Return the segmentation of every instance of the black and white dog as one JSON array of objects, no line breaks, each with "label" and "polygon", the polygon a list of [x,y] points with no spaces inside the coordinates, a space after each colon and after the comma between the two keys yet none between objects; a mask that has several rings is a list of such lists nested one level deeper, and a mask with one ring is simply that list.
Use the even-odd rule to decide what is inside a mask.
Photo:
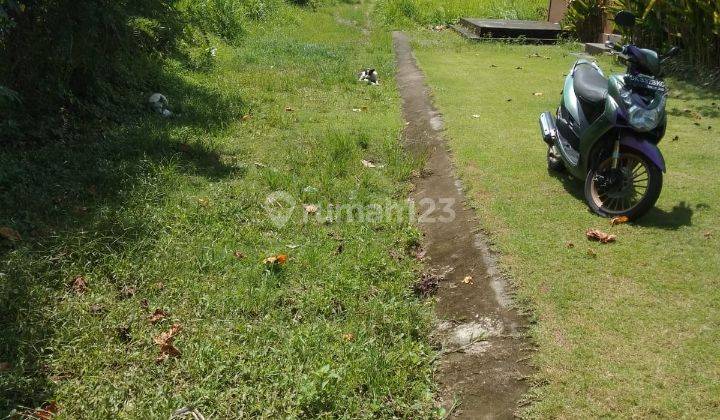
[{"label": "black and white dog", "polygon": [[378,74],[376,70],[372,68],[368,68],[361,71],[358,76],[360,82],[365,81],[372,85],[378,85],[379,81]]}]

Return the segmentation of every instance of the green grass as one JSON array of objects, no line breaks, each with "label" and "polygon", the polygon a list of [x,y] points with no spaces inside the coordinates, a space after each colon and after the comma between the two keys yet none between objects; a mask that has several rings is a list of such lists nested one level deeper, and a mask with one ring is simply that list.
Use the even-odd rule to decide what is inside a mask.
[{"label": "green grass", "polygon": [[[373,28],[364,34],[367,5],[345,5],[316,11],[288,8],[279,21],[255,24],[237,48],[220,43],[214,69],[195,73],[174,62],[168,65],[166,83],[156,88],[166,94],[179,117],[167,121],[149,113],[89,136],[82,142],[0,149],[0,225],[16,229],[24,239],[16,243],[0,238],[0,403],[0,415],[56,400],[62,418],[166,418],[179,407],[194,406],[208,418],[271,417],[428,417],[434,410],[431,359],[434,354],[427,341],[432,306],[416,299],[409,288],[418,270],[413,258],[392,258],[419,238],[409,222],[303,223],[300,209],[283,229],[273,226],[262,208],[268,193],[285,190],[302,203],[333,204],[402,203],[409,191],[407,180],[415,165],[404,156],[398,141],[402,124],[394,81],[390,34]],[[152,340],[174,322],[184,326],[174,343],[183,355],[156,364],[159,349]],[[355,72],[363,66],[375,66],[383,78],[378,88],[356,83]],[[266,270],[262,259],[280,253],[289,254],[288,263],[279,270]],[[90,290],[76,295],[68,285],[76,276],[84,276]],[[156,325],[148,323],[148,312],[161,307],[171,315]],[[371,170],[362,166],[362,158],[385,165]]]},{"label": "green grass", "polygon": [[462,17],[533,20],[538,19],[542,20],[547,18],[548,4],[547,0],[378,0],[376,12],[380,20],[391,25],[433,24],[450,23]]},{"label": "green grass", "polygon": [[[720,158],[720,95],[672,80],[668,134],[660,146],[668,162],[664,188],[656,209],[634,224],[614,226],[586,211],[580,183],[548,174],[545,163],[546,148],[540,139],[537,118],[542,111],[556,109],[564,76],[575,59],[570,46],[522,46],[496,43],[470,44],[453,34],[423,31],[415,35],[415,51],[446,121],[447,133],[459,168],[477,208],[484,229],[491,233],[497,249],[502,252],[502,265],[516,282],[520,300],[532,309],[536,322],[532,331],[540,349],[533,359],[538,371],[527,415],[544,418],[632,417],[709,418],[717,416],[720,405],[720,204],[717,162]],[[584,235],[587,228],[599,228],[617,235],[618,243],[609,245],[588,242]],[[618,72],[620,68],[603,58],[602,67]],[[536,52],[551,59],[528,57]]]}]

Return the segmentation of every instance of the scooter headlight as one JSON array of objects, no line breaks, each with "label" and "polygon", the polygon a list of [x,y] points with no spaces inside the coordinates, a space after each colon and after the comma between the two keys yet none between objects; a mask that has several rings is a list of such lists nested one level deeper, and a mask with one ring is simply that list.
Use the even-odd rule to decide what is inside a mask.
[{"label": "scooter headlight", "polygon": [[628,114],[628,122],[632,127],[641,132],[647,132],[656,128],[662,121],[665,111],[666,100],[664,95],[660,94],[655,97],[649,104],[646,104],[644,99],[636,98],[634,94],[628,89],[621,93],[621,98],[626,107]]},{"label": "scooter headlight", "polygon": [[633,104],[629,109],[629,122],[631,126],[639,131],[644,132],[650,131],[656,128],[661,122],[664,107],[657,107],[653,109],[644,109],[641,107]]}]

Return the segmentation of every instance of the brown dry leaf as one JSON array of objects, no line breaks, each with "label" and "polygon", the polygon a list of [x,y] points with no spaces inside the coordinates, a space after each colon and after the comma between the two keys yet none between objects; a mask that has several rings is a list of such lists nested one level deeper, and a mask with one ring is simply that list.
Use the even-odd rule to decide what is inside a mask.
[{"label": "brown dry leaf", "polygon": [[0,227],[0,236],[4,238],[13,242],[20,241],[21,237],[17,231],[11,228],[7,227]]},{"label": "brown dry leaf", "polygon": [[145,298],[140,301],[140,305],[143,309],[147,310],[149,307],[149,303],[147,299]]},{"label": "brown dry leaf", "polygon": [[0,362],[0,372],[7,371],[11,369],[11,364],[8,362]]},{"label": "brown dry leaf", "polygon": [[533,95],[539,97],[539,96],[543,96],[544,94],[541,92],[537,92],[533,93]]},{"label": "brown dry leaf", "polygon": [[78,276],[73,279],[73,280],[70,285],[72,290],[77,294],[81,294],[85,293],[88,289],[87,282],[82,276]]},{"label": "brown dry leaf", "polygon": [[115,328],[118,335],[118,338],[124,343],[129,343],[132,339],[131,333],[131,329],[129,325],[122,325]]},{"label": "brown dry leaf", "polygon": [[291,112],[295,111],[295,109],[289,106],[286,106],[285,109],[286,112]]},{"label": "brown dry leaf", "polygon": [[189,152],[191,149],[189,145],[185,143],[181,143],[179,146],[180,151],[185,152]]},{"label": "brown dry leaf", "polygon": [[566,247],[569,248],[574,248],[575,246],[576,245],[572,242],[568,241],[567,243],[566,241]]},{"label": "brown dry leaf", "polygon": [[361,161],[363,166],[367,168],[374,168],[378,167],[372,162],[367,160],[362,159],[364,160]]},{"label": "brown dry leaf", "polygon": [[706,239],[710,239],[712,236],[713,235],[711,231],[705,231],[707,232],[703,232],[705,233],[703,234]]},{"label": "brown dry leaf", "polygon": [[470,285],[474,284],[472,276],[465,276],[462,281],[462,283],[466,284],[470,284]]},{"label": "brown dry leaf", "polygon": [[344,251],[344,244],[342,241],[337,247],[334,253],[335,255],[339,255],[343,253]]},{"label": "brown dry leaf", "polygon": [[244,115],[243,115],[241,119],[243,120],[241,121],[247,121],[251,119],[252,119],[252,115],[248,114]]},{"label": "brown dry leaf", "polygon": [[204,197],[198,199],[198,203],[203,207],[208,207],[210,203],[208,198]]},{"label": "brown dry leaf", "polygon": [[276,265],[284,265],[287,261],[287,255],[283,254],[280,254],[268,257],[264,260],[264,264],[271,266]]},{"label": "brown dry leaf", "polygon": [[157,308],[153,313],[153,314],[148,317],[151,324],[154,325],[162,320],[169,315],[169,314],[162,309],[161,308]]},{"label": "brown dry leaf", "polygon": [[38,409],[33,413],[31,418],[36,418],[40,420],[48,420],[52,418],[57,414],[58,410],[57,405],[55,401],[53,401],[43,404],[42,408]]},{"label": "brown dry leaf", "polygon": [[157,282],[155,285],[155,287],[159,290],[165,289],[163,288],[165,287],[163,282]]},{"label": "brown dry leaf", "polygon": [[597,257],[597,253],[593,250],[590,248],[588,248],[587,251],[588,256],[593,257],[593,258]]},{"label": "brown dry leaf", "polygon": [[310,204],[303,204],[303,207],[306,213],[311,214],[316,214],[318,210],[318,208],[316,205]]},{"label": "brown dry leaf", "polygon": [[99,304],[92,304],[90,308],[90,313],[94,315],[98,315],[102,313],[104,310],[104,309],[103,305]]},{"label": "brown dry leaf", "polygon": [[610,222],[611,226],[613,226],[626,223],[629,222],[629,218],[626,216],[616,216],[618,217],[613,217]]},{"label": "brown dry leaf", "polygon": [[359,108],[353,108],[352,111],[355,112],[361,112],[363,111]]},{"label": "brown dry leaf", "polygon": [[588,229],[586,232],[587,239],[597,241],[604,244],[608,243],[615,242],[617,236],[608,234],[597,229]]},{"label": "brown dry leaf", "polygon": [[238,250],[233,253],[233,256],[238,259],[243,259],[245,258],[245,254],[242,252]]},{"label": "brown dry leaf", "polygon": [[181,353],[173,344],[174,339],[181,331],[183,327],[179,324],[173,324],[170,329],[154,338],[154,343],[160,346],[160,355],[156,358],[156,362],[160,363],[166,360],[170,357],[180,357]]},{"label": "brown dry leaf", "polygon": [[342,336],[343,340],[350,342],[354,341],[355,335],[351,333],[344,333]]},{"label": "brown dry leaf", "polygon": [[119,296],[122,299],[127,299],[133,297],[137,292],[137,288],[133,286],[130,286],[124,285],[120,291]]},{"label": "brown dry leaf", "polygon": [[363,111],[368,111],[368,106],[362,106],[361,109]]}]

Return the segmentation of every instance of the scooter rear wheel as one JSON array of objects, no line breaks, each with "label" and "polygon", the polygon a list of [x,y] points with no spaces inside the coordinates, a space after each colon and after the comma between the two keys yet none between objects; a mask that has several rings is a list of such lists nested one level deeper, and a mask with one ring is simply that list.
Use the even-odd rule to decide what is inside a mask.
[{"label": "scooter rear wheel", "polygon": [[656,165],[643,155],[633,151],[622,149],[617,168],[612,170],[612,158],[606,158],[587,173],[584,191],[587,204],[593,212],[604,217],[611,217],[626,216],[631,220],[640,217],[653,207],[658,199],[662,189],[662,172]]}]

